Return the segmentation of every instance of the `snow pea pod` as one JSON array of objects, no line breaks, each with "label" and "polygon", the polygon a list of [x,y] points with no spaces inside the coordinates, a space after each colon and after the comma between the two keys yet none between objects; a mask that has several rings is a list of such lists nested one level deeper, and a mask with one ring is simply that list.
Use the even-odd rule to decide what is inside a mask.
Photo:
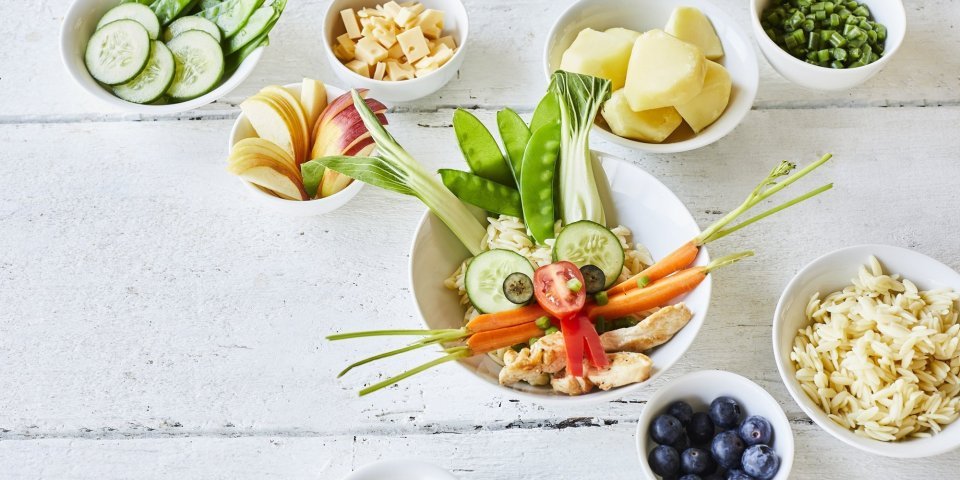
[{"label": "snow pea pod", "polygon": [[554,226],[556,216],[554,198],[556,168],[560,150],[561,137],[560,122],[555,121],[535,130],[524,152],[521,174],[521,197],[525,223],[536,241],[542,244],[546,239],[555,237]]},{"label": "snow pea pod", "polygon": [[453,125],[461,151],[474,174],[510,187],[515,185],[512,170],[505,160],[495,139],[487,129],[475,116],[464,110],[458,109],[454,112]]},{"label": "snow pea pod", "polygon": [[530,124],[530,131],[535,132],[542,127],[560,119],[559,100],[556,93],[549,90],[539,103],[534,112]]},{"label": "snow pea pod", "polygon": [[440,169],[439,173],[445,186],[461,200],[494,213],[508,215],[520,218],[522,215],[520,194],[517,190],[467,172],[449,169]]},{"label": "snow pea pod", "polygon": [[514,111],[508,108],[506,108],[497,112],[497,122],[500,136],[506,150],[508,158],[512,166],[515,181],[519,186],[521,175],[522,161],[525,148],[532,134],[523,119]]}]

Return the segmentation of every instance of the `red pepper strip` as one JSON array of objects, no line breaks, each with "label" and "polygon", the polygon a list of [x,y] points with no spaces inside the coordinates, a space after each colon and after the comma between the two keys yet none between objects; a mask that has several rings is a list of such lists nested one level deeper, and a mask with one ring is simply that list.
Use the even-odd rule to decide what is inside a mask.
[{"label": "red pepper strip", "polygon": [[601,343],[600,338],[593,324],[586,315],[581,315],[577,317],[579,322],[579,333],[583,338],[586,343],[587,350],[592,363],[596,368],[601,369],[605,368],[609,366],[609,362]]},{"label": "red pepper strip", "polygon": [[570,316],[565,318],[561,319],[561,329],[564,339],[567,357],[567,367],[570,374],[577,377],[583,377],[584,340],[581,331],[582,322],[578,316]]}]

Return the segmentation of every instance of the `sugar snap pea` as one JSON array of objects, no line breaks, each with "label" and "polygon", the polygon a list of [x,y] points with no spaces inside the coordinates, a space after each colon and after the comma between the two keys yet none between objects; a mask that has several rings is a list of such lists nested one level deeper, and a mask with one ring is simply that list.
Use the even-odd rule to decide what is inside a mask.
[{"label": "sugar snap pea", "polygon": [[471,169],[475,174],[498,183],[511,187],[515,185],[512,170],[505,160],[495,139],[487,129],[475,116],[464,110],[458,108],[453,115],[453,126],[462,153]]},{"label": "sugar snap pea", "polygon": [[519,185],[521,173],[523,153],[532,134],[530,130],[520,116],[514,111],[508,108],[506,108],[497,112],[497,121],[499,132],[513,170],[515,182]]},{"label": "sugar snap pea", "polygon": [[556,93],[549,90],[539,103],[534,112],[530,124],[530,131],[535,132],[544,126],[560,119],[559,100]]},{"label": "sugar snap pea", "polygon": [[440,169],[439,173],[445,186],[461,200],[494,213],[508,215],[520,218],[522,214],[520,194],[517,190],[512,188],[470,173],[451,169]]},{"label": "sugar snap pea", "polygon": [[554,224],[556,216],[554,198],[556,168],[560,150],[561,138],[560,121],[556,120],[535,130],[524,152],[521,174],[521,198],[525,223],[536,241],[541,244],[547,239],[555,237]]}]

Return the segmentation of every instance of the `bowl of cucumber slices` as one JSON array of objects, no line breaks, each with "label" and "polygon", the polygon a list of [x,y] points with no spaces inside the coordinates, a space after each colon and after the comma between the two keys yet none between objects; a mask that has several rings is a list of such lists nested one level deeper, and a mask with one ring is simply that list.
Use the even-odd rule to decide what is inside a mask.
[{"label": "bowl of cucumber slices", "polygon": [[269,41],[269,33],[283,12],[287,0],[162,0],[125,2],[121,0],[75,0],[65,16],[60,37],[61,57],[68,73],[83,90],[114,108],[131,113],[158,114],[182,112],[211,103],[233,90],[251,74]]}]

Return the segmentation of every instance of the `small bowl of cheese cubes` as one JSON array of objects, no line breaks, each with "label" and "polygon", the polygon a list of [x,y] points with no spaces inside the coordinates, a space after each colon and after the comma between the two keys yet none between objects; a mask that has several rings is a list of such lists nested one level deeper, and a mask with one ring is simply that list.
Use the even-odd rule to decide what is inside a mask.
[{"label": "small bowl of cheese cubes", "polygon": [[688,151],[711,144],[731,132],[751,109],[760,82],[756,54],[748,39],[734,21],[719,8],[703,0],[582,0],[573,5],[561,15],[549,34],[544,54],[544,68],[548,77],[558,69],[605,78],[611,80],[611,95],[598,114],[595,130],[601,138],[626,147],[654,153],[670,153]]},{"label": "small bowl of cheese cubes", "polygon": [[399,2],[394,0],[333,0],[328,8],[323,26],[326,54],[336,75],[347,85],[369,89],[371,96],[392,102],[412,101],[436,92],[455,76],[463,60],[463,50],[468,34],[467,15],[463,4],[457,0],[420,0]]}]

